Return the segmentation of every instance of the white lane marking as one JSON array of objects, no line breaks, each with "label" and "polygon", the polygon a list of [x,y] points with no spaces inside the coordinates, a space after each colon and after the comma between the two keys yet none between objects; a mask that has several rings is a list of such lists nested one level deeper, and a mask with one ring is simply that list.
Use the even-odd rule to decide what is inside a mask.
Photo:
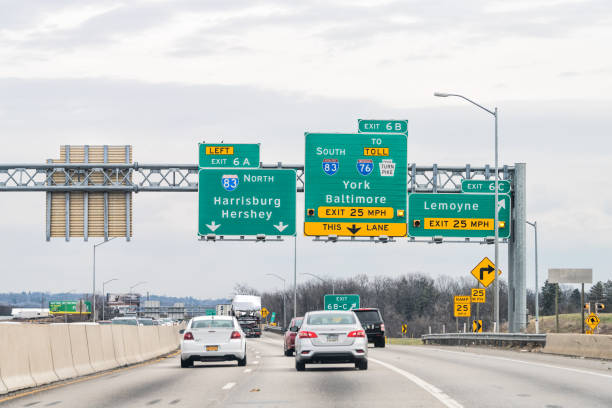
[{"label": "white lane marking", "polygon": [[253,364],[255,364],[255,365],[260,363],[258,362],[260,361],[254,361]]},{"label": "white lane marking", "polygon": [[246,369],[242,372],[247,373],[249,373],[253,370],[249,368],[247,369]]},{"label": "white lane marking", "polygon": [[502,361],[508,361],[518,363],[549,368],[559,369],[582,374],[585,374],[612,379],[612,375],[610,375],[578,369],[566,367],[559,366],[543,363],[531,362],[520,360],[503,357],[492,356],[488,355],[482,355],[473,353],[459,352],[447,350],[437,349],[427,349],[429,350],[450,353],[452,354],[467,355],[474,357],[489,359],[494,359]]},{"label": "white lane marking", "polygon": [[221,388],[223,390],[228,390],[234,387],[237,384],[234,382],[230,382],[228,383]]},{"label": "white lane marking", "polygon": [[368,360],[381,365],[403,376],[411,381],[429,393],[447,407],[450,408],[463,408],[463,405],[453,399],[445,393],[433,385],[410,373],[404,370],[387,363],[374,359],[368,357]]}]

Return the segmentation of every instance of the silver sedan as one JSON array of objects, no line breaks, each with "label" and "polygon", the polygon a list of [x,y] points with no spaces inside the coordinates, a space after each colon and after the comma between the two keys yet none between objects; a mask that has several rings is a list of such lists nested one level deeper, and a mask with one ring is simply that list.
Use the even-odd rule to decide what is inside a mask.
[{"label": "silver sedan", "polygon": [[366,370],[368,366],[367,357],[368,351],[366,334],[355,314],[351,311],[316,311],[306,313],[295,341],[295,365],[297,371],[304,371],[306,363],[354,363],[356,368]]}]

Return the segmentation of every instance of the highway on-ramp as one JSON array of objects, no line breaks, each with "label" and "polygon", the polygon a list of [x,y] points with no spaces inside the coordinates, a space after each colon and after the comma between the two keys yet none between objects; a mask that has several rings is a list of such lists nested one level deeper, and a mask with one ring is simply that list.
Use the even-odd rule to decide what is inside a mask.
[{"label": "highway on-ramp", "polygon": [[54,385],[43,391],[32,390],[0,399],[3,407],[176,407],[463,407],[612,407],[612,362],[555,356],[538,353],[478,348],[394,345],[383,349],[370,348],[368,371],[355,370],[351,365],[307,365],[307,372],[296,372],[293,358],[283,356],[280,335],[266,333],[261,339],[248,339],[248,367],[239,367],[234,363],[196,363],[195,368],[181,369],[177,356],[131,368],[117,370],[89,379]]}]

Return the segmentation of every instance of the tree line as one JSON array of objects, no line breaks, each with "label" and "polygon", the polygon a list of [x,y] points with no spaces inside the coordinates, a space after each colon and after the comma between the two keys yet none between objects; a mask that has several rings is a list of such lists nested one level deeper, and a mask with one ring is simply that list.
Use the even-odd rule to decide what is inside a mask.
[{"label": "tree line", "polygon": [[[493,313],[493,284],[486,289],[486,302],[479,304],[472,303],[471,318],[453,318],[454,295],[471,295],[471,289],[477,287],[472,277],[451,278],[446,276],[432,277],[422,274],[407,274],[396,277],[379,276],[372,278],[362,275],[344,279],[334,279],[335,294],[359,294],[361,307],[375,307],[380,309],[389,335],[396,337],[401,335],[401,324],[408,324],[407,337],[418,337],[429,332],[430,326],[433,333],[461,331],[465,322],[471,331],[471,320],[478,318],[483,320],[484,331],[492,329]],[[569,286],[553,284],[546,282],[539,292],[540,315],[554,315],[554,300],[556,288],[559,287],[558,302],[560,313],[576,313],[581,311],[580,291]],[[270,311],[276,313],[276,320],[282,326],[284,297],[288,323],[293,313],[293,289],[261,292],[240,283],[234,289],[234,293],[260,295],[263,305]],[[311,280],[299,284],[297,290],[297,315],[301,316],[308,311],[323,309],[323,299],[325,294],[331,294],[332,288],[331,281],[324,282]],[[585,295],[585,301],[605,303],[605,311],[610,310],[612,297],[612,280],[595,283]],[[508,307],[508,287],[506,281],[500,280],[500,315],[503,331],[507,324],[506,319]],[[528,315],[533,316],[535,295],[532,290],[527,290]]]}]

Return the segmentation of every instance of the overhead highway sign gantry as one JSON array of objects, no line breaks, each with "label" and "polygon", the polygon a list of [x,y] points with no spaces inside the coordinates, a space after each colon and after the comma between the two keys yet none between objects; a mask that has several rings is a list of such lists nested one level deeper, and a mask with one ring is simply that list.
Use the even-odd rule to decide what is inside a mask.
[{"label": "overhead highway sign gantry", "polygon": [[305,190],[305,216],[304,233],[308,236],[361,236],[374,237],[383,236],[394,237],[406,235],[406,189],[407,175],[405,169],[407,162],[407,136],[403,134],[364,134],[306,133]]},{"label": "overhead highway sign gantry", "polygon": [[260,144],[213,144],[199,143],[199,168],[229,168],[236,167],[255,168],[259,167],[260,153]]},{"label": "overhead highway sign gantry", "polygon": [[296,208],[295,171],[283,169],[274,170],[262,169],[234,169],[204,169],[199,172],[199,206],[198,235],[203,236],[210,234],[225,236],[267,235],[271,236],[290,235],[295,235],[295,214]]}]

